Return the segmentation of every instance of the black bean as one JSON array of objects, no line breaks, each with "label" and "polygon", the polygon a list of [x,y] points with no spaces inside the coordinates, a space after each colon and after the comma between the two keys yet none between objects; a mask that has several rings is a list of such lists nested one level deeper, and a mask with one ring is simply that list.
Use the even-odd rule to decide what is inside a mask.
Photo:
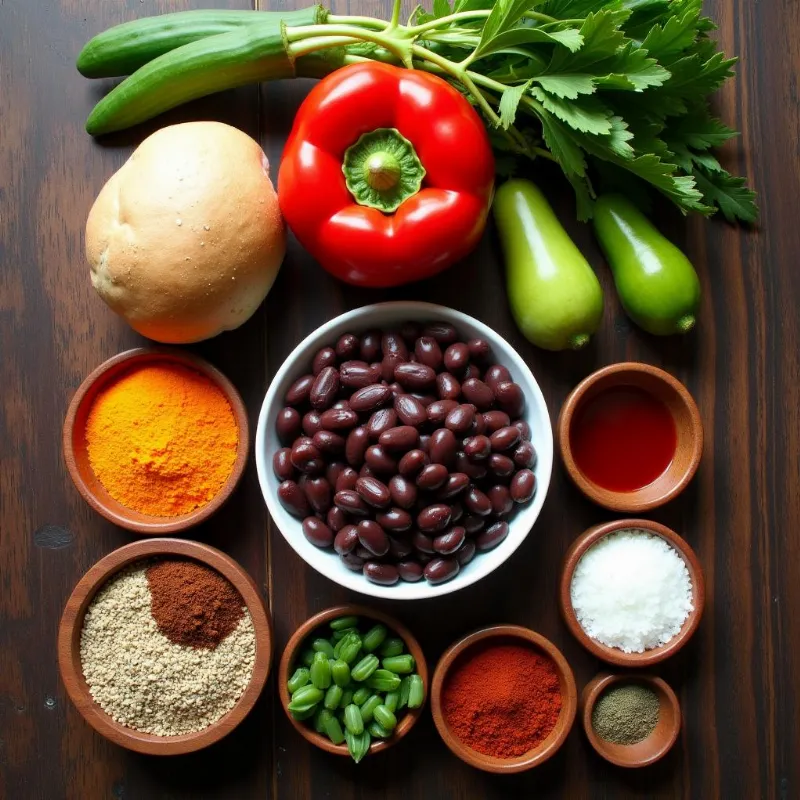
[{"label": "black bean", "polygon": [[408,394],[403,394],[394,398],[394,408],[397,413],[399,419],[406,425],[410,425],[414,427],[418,427],[427,420],[427,413],[424,406],[415,398]]},{"label": "black bean", "polygon": [[490,455],[492,446],[489,437],[482,435],[467,437],[463,442],[463,450],[467,457],[474,461],[479,461],[486,458]]},{"label": "black bean", "polygon": [[380,379],[380,369],[372,366],[363,361],[348,361],[341,364],[339,368],[339,372],[340,382],[344,387],[352,389],[359,389],[377,383]]},{"label": "black bean", "polygon": [[460,548],[464,542],[466,537],[466,532],[464,528],[460,526],[455,526],[442,533],[435,537],[433,543],[434,550],[443,555],[449,555],[456,552]]},{"label": "black bean", "polygon": [[342,461],[333,461],[327,465],[325,472],[325,476],[332,487],[336,487],[339,478],[346,466]]},{"label": "black bean", "polygon": [[335,493],[342,491],[354,491],[357,479],[358,479],[358,473],[350,467],[345,467],[341,472],[333,485]]},{"label": "black bean", "polygon": [[514,502],[508,487],[498,484],[491,487],[486,493],[491,503],[493,514],[498,517],[505,516],[512,510]]},{"label": "black bean", "polygon": [[482,413],[476,413],[474,417],[473,422],[468,432],[468,436],[481,436],[485,434],[486,424]]},{"label": "black bean", "polygon": [[365,426],[370,437],[373,441],[377,441],[382,433],[391,429],[397,425],[397,415],[393,408],[384,408],[376,411],[371,415]]},{"label": "black bean", "polygon": [[313,410],[305,414],[302,419],[302,430],[305,435],[311,437],[322,428],[321,417],[317,411]]},{"label": "black bean", "polygon": [[497,384],[494,388],[495,399],[499,407],[513,418],[517,418],[523,413],[525,406],[525,399],[521,387],[517,384],[509,381],[505,381]]},{"label": "black bean", "polygon": [[411,536],[411,543],[416,551],[421,553],[432,554],[435,552],[433,545],[433,537],[429,536],[421,531],[415,530]]},{"label": "black bean", "polygon": [[353,554],[360,558],[364,561],[368,561],[374,558],[373,554],[366,548],[359,543],[354,550]]},{"label": "black bean", "polygon": [[308,437],[299,437],[292,446],[291,459],[292,464],[298,469],[304,472],[317,472],[315,465],[322,464],[322,469],[324,469],[324,462],[322,462],[322,455],[318,448],[313,444],[313,440]]},{"label": "black bean", "polygon": [[525,420],[519,419],[512,423],[513,426],[518,428],[520,432],[522,440],[527,441],[531,440],[531,430],[529,424]]},{"label": "black bean", "polygon": [[427,412],[428,422],[436,426],[442,425],[448,413],[452,410],[457,407],[458,403],[452,399],[445,399],[436,401],[427,407]]},{"label": "black bean", "polygon": [[307,540],[316,546],[323,548],[331,546],[334,540],[334,536],[333,532],[324,522],[313,516],[309,516],[303,520],[302,525],[303,532]]},{"label": "black bean", "polygon": [[289,388],[286,393],[284,398],[286,405],[293,406],[300,406],[308,400],[310,391],[315,379],[314,374],[306,374],[297,379]]},{"label": "black bean", "polygon": [[390,402],[393,403],[395,398],[401,395],[406,393],[405,389],[398,383],[395,381],[387,384],[391,394]]},{"label": "black bean", "polygon": [[448,470],[444,465],[437,463],[431,463],[423,468],[416,478],[416,483],[419,488],[423,490],[429,491],[437,489],[444,484],[448,477]]},{"label": "black bean", "polygon": [[396,472],[398,465],[397,461],[393,458],[379,445],[372,445],[365,451],[365,460],[370,469],[377,473],[382,474],[392,473]]},{"label": "black bean", "polygon": [[475,542],[471,539],[465,541],[459,550],[455,553],[455,557],[461,567],[465,566],[473,560],[477,549]]},{"label": "black bean", "polygon": [[360,357],[366,362],[370,363],[378,360],[381,356],[381,332],[374,329],[363,334],[360,341]]},{"label": "black bean", "polygon": [[499,452],[508,450],[514,447],[520,440],[520,433],[519,429],[513,426],[508,426],[495,431],[490,438],[492,451]]},{"label": "black bean", "polygon": [[445,420],[445,426],[457,434],[465,434],[469,429],[472,424],[475,414],[473,406],[465,404],[461,404],[451,411],[450,411]]},{"label": "black bean", "polygon": [[370,513],[369,508],[358,493],[354,490],[337,490],[334,496],[333,500],[336,506],[340,508],[346,513],[356,516],[366,516]]},{"label": "black bean", "polygon": [[302,419],[300,414],[295,407],[286,407],[280,411],[276,420],[276,432],[281,443],[285,445],[290,444],[301,434],[302,428]]},{"label": "black bean", "polygon": [[458,337],[456,329],[448,323],[437,322],[426,325],[423,330],[423,336],[434,338],[440,345],[448,345],[456,341]]},{"label": "black bean", "polygon": [[495,523],[482,532],[476,537],[475,542],[478,550],[483,551],[487,551],[492,549],[501,543],[508,536],[509,527],[507,522],[501,521]]},{"label": "black bean", "polygon": [[420,449],[408,451],[401,459],[398,466],[399,473],[406,478],[413,478],[429,461],[428,456]]},{"label": "black bean", "polygon": [[432,463],[440,464],[449,467],[454,463],[456,454],[458,447],[458,443],[455,434],[450,430],[446,428],[439,428],[431,434],[429,446],[429,456]]},{"label": "black bean", "polygon": [[[451,523],[455,523],[462,519],[464,515],[463,506],[458,502],[451,504]],[[447,489],[447,483],[440,489],[437,495],[441,493],[442,491]],[[453,473],[456,475],[460,475],[462,473]],[[437,499],[441,499],[439,496]]]},{"label": "black bean", "polygon": [[395,475],[390,479],[389,486],[392,502],[401,508],[408,509],[412,507],[416,501],[417,497],[417,490],[416,486],[401,475]]},{"label": "black bean", "polygon": [[346,527],[348,523],[345,513],[337,506],[332,506],[327,512],[326,517],[326,521],[329,527],[336,533]]},{"label": "black bean", "polygon": [[331,431],[323,430],[319,430],[312,438],[312,442],[317,449],[324,454],[337,455],[344,453],[345,449],[345,438],[342,436]]},{"label": "black bean", "polygon": [[350,333],[344,333],[338,340],[335,347],[335,352],[340,360],[345,360],[350,359],[360,351],[360,340],[354,335]]},{"label": "black bean", "polygon": [[456,576],[460,569],[459,562],[454,558],[439,557],[432,560],[424,567],[424,575],[428,582],[435,585],[450,580]]},{"label": "black bean", "polygon": [[368,478],[366,477],[376,478],[378,474],[374,471],[365,463],[361,467],[359,470],[358,477],[361,478]]},{"label": "black bean", "polygon": [[391,393],[390,389],[386,386],[376,383],[358,390],[350,396],[350,404],[353,411],[360,414],[373,411],[384,405],[390,397]]},{"label": "black bean", "polygon": [[320,424],[322,429],[336,431],[343,431],[348,430],[354,427],[358,424],[358,417],[354,410],[343,408],[336,409],[332,408],[323,412],[320,416]]},{"label": "black bean", "polygon": [[396,381],[408,391],[419,391],[424,390],[433,385],[436,380],[436,372],[430,367],[420,363],[405,362],[397,365],[394,370],[394,377]]},{"label": "black bean", "polygon": [[491,353],[491,349],[489,343],[485,340],[481,338],[473,338],[468,341],[467,344],[470,355],[472,361],[480,363],[488,359]]},{"label": "black bean", "polygon": [[312,373],[316,376],[325,368],[329,366],[335,366],[337,362],[337,356],[332,347],[324,347],[315,354],[312,364]]},{"label": "black bean", "polygon": [[434,395],[430,394],[426,394],[412,393],[412,396],[420,402],[422,406],[426,409],[426,415],[427,413],[427,408],[433,403],[438,401],[438,398]]},{"label": "black bean", "polygon": [[398,561],[406,559],[414,553],[414,549],[409,540],[405,537],[401,538],[394,535],[389,535],[389,556]]},{"label": "black bean", "polygon": [[285,447],[276,451],[272,461],[274,473],[279,481],[283,481],[288,480],[294,477],[295,471],[293,464],[291,462],[291,448]]},{"label": "black bean", "polygon": [[466,474],[459,472],[455,472],[448,475],[447,479],[438,490],[436,494],[436,498],[442,500],[448,500],[456,496],[463,491],[469,486],[470,479]]},{"label": "black bean", "polygon": [[440,369],[443,363],[443,355],[439,344],[433,337],[423,336],[416,340],[414,351],[418,363],[424,364],[436,371]]},{"label": "black bean", "polygon": [[534,446],[528,441],[521,441],[512,454],[512,459],[517,467],[524,469],[530,469],[536,464],[537,456]]},{"label": "black bean", "polygon": [[451,517],[451,509],[449,505],[443,504],[433,504],[423,509],[417,516],[417,524],[421,531],[428,533],[435,532],[442,530],[450,523]]},{"label": "black bean", "polygon": [[472,535],[480,531],[484,528],[486,520],[478,515],[468,514],[462,518],[461,523],[468,535]]},{"label": "black bean", "polygon": [[388,383],[393,381],[394,377],[394,368],[407,360],[397,353],[388,353],[384,355],[380,365],[381,378]]},{"label": "black bean", "polygon": [[439,398],[443,400],[455,400],[460,397],[462,386],[455,376],[448,372],[441,372],[436,379],[436,386]]},{"label": "black bean", "polygon": [[430,445],[431,436],[427,434],[421,434],[419,439],[419,443],[418,447],[425,455],[429,457]]},{"label": "black bean", "polygon": [[475,405],[479,411],[484,411],[490,409],[494,403],[495,399],[492,389],[484,382],[476,378],[469,378],[463,382],[461,388],[463,397],[466,401]]},{"label": "black bean", "polygon": [[510,417],[505,412],[498,410],[492,410],[490,411],[484,412],[483,417],[487,434],[493,433],[497,430],[510,425],[511,423]]},{"label": "black bean", "polygon": [[416,582],[422,579],[423,575],[423,569],[419,562],[412,560],[403,560],[396,565],[401,579],[407,582]]},{"label": "black bean", "polygon": [[375,478],[364,477],[366,478],[359,478],[356,483],[356,491],[365,502],[374,507],[379,508],[385,508],[390,504],[391,498],[390,492],[387,486],[379,480]]},{"label": "black bean", "polygon": [[398,332],[390,331],[384,333],[381,340],[382,350],[384,356],[391,354],[399,355],[403,361],[407,361],[409,355],[408,348],[402,336]]},{"label": "black bean", "polygon": [[380,446],[389,452],[398,452],[403,453],[409,450],[416,448],[419,440],[419,434],[416,428],[406,425],[387,430],[380,434],[379,441]]},{"label": "black bean", "polygon": [[328,481],[324,477],[310,478],[304,476],[299,483],[310,505],[315,512],[322,514],[326,513],[331,507],[332,488]]},{"label": "black bean", "polygon": [[309,401],[313,407],[319,411],[329,408],[335,400],[337,394],[339,390],[339,375],[338,371],[335,367],[329,366],[323,369],[316,377],[309,393]]},{"label": "black bean", "polygon": [[352,429],[348,436],[345,445],[345,456],[348,463],[353,467],[359,468],[364,462],[364,457],[366,450],[369,445],[369,436],[366,428],[362,426]]},{"label": "black bean", "polygon": [[278,498],[285,510],[294,516],[302,519],[308,516],[311,512],[311,508],[305,495],[298,483],[292,480],[285,480],[279,485],[277,493]]},{"label": "black bean", "polygon": [[346,553],[339,556],[342,562],[348,569],[357,572],[361,572],[366,561],[353,553]]},{"label": "black bean", "polygon": [[341,555],[352,552],[357,545],[359,540],[357,533],[357,529],[355,525],[347,525],[339,530],[335,536],[333,545],[335,551]]},{"label": "black bean", "polygon": [[331,410],[341,410],[352,411],[348,400],[344,399],[340,399],[331,406]]},{"label": "black bean", "polygon": [[387,511],[383,511],[376,514],[376,520],[387,532],[394,533],[394,532],[401,533],[410,529],[413,522],[411,515],[406,511],[400,508],[392,508]]},{"label": "black bean", "polygon": [[471,486],[468,490],[464,498],[464,504],[467,510],[474,514],[481,516],[485,516],[491,513],[492,509],[492,505],[487,495],[475,486]]},{"label": "black bean", "polygon": [[399,573],[397,568],[393,565],[371,561],[367,561],[363,567],[363,573],[366,578],[372,582],[381,585],[394,585],[399,579]]},{"label": "black bean", "polygon": [[359,541],[363,547],[370,551],[374,555],[380,557],[386,554],[389,549],[389,540],[387,535],[381,526],[373,520],[361,520],[357,526],[357,533]]},{"label": "black bean", "polygon": [[447,371],[451,373],[460,373],[465,369],[469,362],[470,358],[469,349],[466,343],[461,342],[457,342],[448,346],[444,354],[444,365]]},{"label": "black bean", "polygon": [[481,370],[476,364],[470,364],[465,368],[463,378],[465,381],[471,379],[481,379]]},{"label": "black bean", "polygon": [[510,495],[516,503],[522,503],[528,502],[534,495],[536,487],[536,479],[534,473],[529,469],[522,469],[513,477],[510,487]]},{"label": "black bean", "polygon": [[484,376],[484,382],[494,391],[498,383],[509,381],[509,383],[512,379],[509,371],[504,365],[495,364],[488,368]]},{"label": "black bean", "polygon": [[512,475],[515,469],[513,460],[504,454],[493,453],[488,460],[488,470],[494,475],[499,478],[503,478]]},{"label": "black bean", "polygon": [[456,453],[455,468],[458,472],[462,472],[466,474],[473,480],[479,480],[485,477],[487,473],[487,468],[481,463],[470,460],[462,450]]}]

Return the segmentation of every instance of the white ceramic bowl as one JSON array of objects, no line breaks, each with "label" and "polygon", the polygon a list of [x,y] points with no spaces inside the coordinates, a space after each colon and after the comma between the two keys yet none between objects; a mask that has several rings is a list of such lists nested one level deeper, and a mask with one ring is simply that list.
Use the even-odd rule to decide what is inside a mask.
[{"label": "white ceramic bowl", "polygon": [[[261,408],[256,435],[255,454],[260,486],[272,519],[292,548],[313,568],[338,584],[362,594],[398,600],[425,599],[451,593],[475,583],[505,562],[521,544],[532,528],[542,508],[550,482],[553,458],[553,439],[550,419],[542,392],[529,368],[507,341],[475,318],[446,307],[422,302],[398,301],[361,307],[333,319],[309,335],[293,350],[274,377]],[[272,455],[280,447],[275,432],[276,416],[284,406],[283,398],[289,386],[301,375],[310,371],[313,356],[322,347],[332,345],[344,332],[359,334],[370,328],[385,329],[410,321],[429,322],[439,320],[453,324],[464,340],[480,336],[491,344],[495,362],[505,365],[524,392],[526,400],[525,420],[529,423],[538,458],[534,471],[537,482],[536,494],[530,503],[517,509],[509,520],[509,534],[501,544],[489,552],[479,553],[453,580],[433,586],[424,580],[414,583],[399,582],[391,587],[373,584],[362,575],[347,569],[333,551],[320,549],[308,542],[302,532],[300,520],[290,515],[282,506],[277,497],[278,481],[272,469]]]}]

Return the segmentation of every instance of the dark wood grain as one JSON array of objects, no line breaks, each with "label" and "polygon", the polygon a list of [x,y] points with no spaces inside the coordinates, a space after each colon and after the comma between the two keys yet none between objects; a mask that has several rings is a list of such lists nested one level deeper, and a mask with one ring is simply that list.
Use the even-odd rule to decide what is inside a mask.
[{"label": "dark wood grain", "polygon": [[[800,428],[800,322],[795,307],[800,294],[800,184],[799,7],[796,0],[710,0],[707,5],[725,50],[740,55],[739,77],[718,96],[719,112],[743,134],[724,153],[732,170],[747,173],[760,195],[762,214],[758,228],[746,231],[657,208],[659,225],[695,262],[705,291],[698,330],[687,339],[656,340],[632,327],[623,315],[589,229],[574,222],[572,199],[555,171],[537,168],[536,175],[574,239],[596,267],[606,291],[605,323],[593,346],[578,355],[544,353],[530,346],[510,322],[494,233],[490,231],[472,257],[433,280],[390,293],[355,290],[334,282],[292,241],[280,276],[265,305],[245,327],[193,348],[225,372],[245,398],[252,428],[270,376],[301,337],[342,310],[387,297],[431,300],[452,305],[491,324],[520,350],[540,382],[554,419],[569,390],[594,369],[617,360],[640,360],[664,368],[686,383],[698,402],[706,433],[705,456],[693,484],[678,500],[651,515],[688,539],[705,567],[708,600],[702,626],[681,654],[654,669],[677,690],[685,717],[681,739],[665,759],[643,771],[625,772],[598,757],[576,728],[554,760],[527,774],[505,778],[476,772],[450,755],[426,713],[406,741],[358,767],[310,748],[283,718],[271,680],[255,711],[232,735],[203,753],[162,761],[126,752],[97,735],[70,705],[57,674],[55,642],[59,615],[78,578],[96,560],[134,537],[94,515],[74,490],[63,466],[58,437],[68,401],[83,378],[103,359],[144,341],[107,310],[91,288],[83,254],[83,225],[94,195],[145,134],[166,121],[209,117],[229,122],[260,139],[275,167],[296,109],[310,83],[278,84],[240,90],[193,105],[139,129],[95,143],[82,130],[84,118],[107,84],[87,82],[74,71],[74,57],[88,37],[114,23],[159,11],[205,6],[249,7],[249,0],[0,0],[0,722],[0,797],[27,800],[177,798],[504,798],[520,796],[583,798],[792,798],[800,796]],[[474,627],[503,622],[526,625],[550,638],[566,654],[581,688],[601,666],[574,641],[557,615],[558,565],[575,535],[614,516],[586,502],[557,466],[544,512],[524,546],[496,574],[453,597],[415,604],[380,603],[416,632],[432,665],[450,642]],[[195,534],[235,557],[264,588],[275,623],[277,653],[304,618],[333,604],[357,599],[307,568],[268,525],[252,462],[229,505]],[[338,12],[387,14],[388,0],[336,2]],[[299,0],[268,0],[263,7],[294,7]]]}]

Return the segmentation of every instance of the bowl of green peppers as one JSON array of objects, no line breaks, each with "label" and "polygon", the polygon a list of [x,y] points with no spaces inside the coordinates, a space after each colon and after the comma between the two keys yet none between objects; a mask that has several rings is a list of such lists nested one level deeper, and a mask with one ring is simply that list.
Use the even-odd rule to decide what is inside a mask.
[{"label": "bowl of green peppers", "polygon": [[384,751],[408,734],[420,716],[427,698],[429,678],[427,663],[418,641],[402,623],[390,616],[362,606],[343,605],[320,612],[303,623],[288,641],[279,665],[278,684],[282,706],[294,728],[310,743],[332,754],[351,757],[357,764],[367,755]]}]

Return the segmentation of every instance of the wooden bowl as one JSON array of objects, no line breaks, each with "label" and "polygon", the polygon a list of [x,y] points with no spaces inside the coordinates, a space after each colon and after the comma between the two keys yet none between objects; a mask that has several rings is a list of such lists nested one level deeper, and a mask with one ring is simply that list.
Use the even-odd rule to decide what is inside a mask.
[{"label": "wooden bowl", "polygon": [[[590,743],[597,753],[608,761],[618,766],[630,768],[643,767],[654,763],[667,754],[677,740],[681,726],[681,714],[679,702],[674,692],[666,682],[659,677],[637,674],[622,674],[600,673],[587,684],[581,696],[581,713],[584,730]],[[600,737],[594,730],[592,723],[592,715],[596,703],[607,688],[620,683],[639,683],[654,691],[659,701],[659,718],[655,729],[645,740],[633,745],[625,745],[615,744]]]},{"label": "wooden bowl", "polygon": [[[624,667],[640,667],[660,662],[673,655],[687,643],[699,624],[704,609],[705,595],[704,577],[698,558],[687,542],[672,530],[656,522],[643,519],[623,519],[595,526],[587,530],[576,539],[568,550],[563,563],[559,593],[559,602],[562,615],[570,631],[586,649],[604,661]],[[617,648],[609,647],[593,639],[584,631],[577,618],[571,600],[571,583],[576,566],[584,554],[603,537],[620,530],[631,528],[642,529],[665,540],[684,560],[691,580],[694,608],[685,621],[680,631],[667,644],[639,653],[626,653]]]},{"label": "wooden bowl", "polygon": [[[665,371],[649,365],[635,362],[625,362],[608,366],[588,376],[570,393],[562,407],[557,424],[557,440],[562,460],[571,479],[584,495],[599,505],[617,512],[638,513],[654,509],[670,501],[683,491],[694,475],[700,462],[703,446],[703,428],[697,405],[684,385]],[[664,473],[651,483],[637,490],[629,492],[611,491],[596,484],[582,473],[574,460],[570,438],[571,424],[577,409],[606,389],[621,386],[637,387],[649,393],[664,403],[671,413],[676,427],[677,441],[676,451],[672,461]]]},{"label": "wooden bowl", "polygon": [[[58,631],[58,659],[60,672],[70,699],[87,722],[98,732],[116,744],[141,753],[156,755],[179,755],[199,750],[221,739],[236,727],[250,711],[261,693],[270,669],[273,641],[269,617],[256,584],[242,567],[227,555],[210,546],[189,540],[163,538],[138,541],[119,548],[98,561],[80,580],[66,603]],[[85,612],[95,595],[110,578],[125,567],[137,561],[158,556],[175,556],[193,559],[217,571],[227,579],[241,595],[252,619],[256,642],[256,658],[250,681],[234,707],[216,722],[197,732],[174,736],[162,736],[140,732],[116,722],[93,699],[83,675],[80,654],[80,640]]]},{"label": "wooden bowl", "polygon": [[[529,629],[514,625],[495,625],[475,631],[457,641],[443,654],[436,667],[431,690],[431,704],[434,721],[440,735],[450,750],[457,756],[472,766],[488,772],[506,774],[521,772],[542,764],[556,753],[567,737],[573,725],[577,708],[577,690],[572,670],[563,655],[548,639]],[[497,642],[517,640],[541,651],[552,659],[558,672],[562,699],[562,708],[556,725],[547,737],[535,748],[516,758],[502,759],[484,755],[465,744],[452,732],[443,714],[441,696],[449,671],[459,656],[478,643],[484,644],[491,638]]]},{"label": "wooden bowl", "polygon": [[[376,610],[357,605],[346,604],[324,610],[305,621],[294,633],[285,647],[279,666],[278,687],[282,707],[293,727],[310,743],[331,754],[350,757],[346,744],[335,745],[325,736],[316,732],[306,721],[297,721],[288,710],[290,697],[287,686],[295,661],[304,642],[313,632],[340,617],[354,615],[383,624],[404,641],[409,652],[416,662],[416,670],[422,679],[426,700],[429,688],[429,677],[427,663],[420,644],[407,627],[395,618]],[[368,755],[383,752],[407,735],[420,717],[424,708],[424,704],[417,709],[405,709],[399,717],[397,727],[389,739],[372,740]]]},{"label": "wooden bowl", "polygon": [[[114,524],[140,534],[159,535],[180,533],[204,521],[217,511],[229,497],[242,477],[249,450],[249,432],[247,414],[243,401],[232,383],[217,369],[199,357],[176,350],[165,348],[137,348],[118,354],[97,367],[81,384],[70,403],[63,428],[63,449],[65,462],[73,482],[84,499],[92,508]],[[230,475],[217,494],[205,505],[186,514],[167,517],[144,514],[124,506],[112,497],[103,486],[93,471],[89,461],[85,436],[86,421],[93,402],[101,389],[134,365],[139,366],[161,361],[176,363],[201,373],[215,383],[222,391],[230,403],[239,432],[239,444],[235,461]]]}]

